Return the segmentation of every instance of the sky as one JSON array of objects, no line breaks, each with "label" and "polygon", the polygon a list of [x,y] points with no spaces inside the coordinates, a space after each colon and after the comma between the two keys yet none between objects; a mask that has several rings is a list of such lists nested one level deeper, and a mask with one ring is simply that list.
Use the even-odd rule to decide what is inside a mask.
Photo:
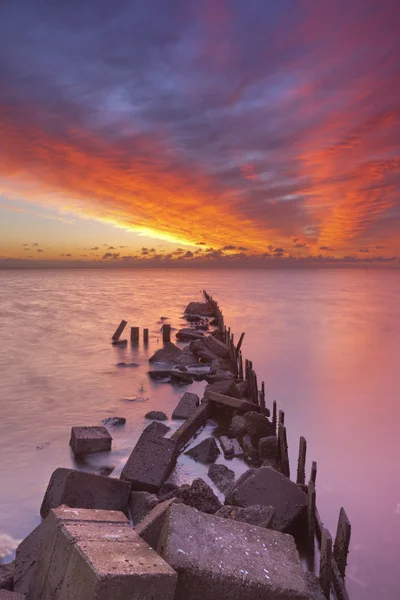
[{"label": "sky", "polygon": [[57,0],[2,0],[0,7],[0,266],[37,265],[187,266],[222,265],[400,265],[400,2],[396,0],[207,0]]}]

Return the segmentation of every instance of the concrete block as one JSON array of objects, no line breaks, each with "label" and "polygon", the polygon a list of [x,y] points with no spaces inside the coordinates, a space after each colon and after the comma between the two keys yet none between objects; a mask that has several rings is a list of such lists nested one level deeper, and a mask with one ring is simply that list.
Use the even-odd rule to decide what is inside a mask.
[{"label": "concrete block", "polygon": [[16,551],[14,579],[14,590],[22,594],[27,594],[33,575],[34,575],[39,548],[44,528],[44,524],[42,523],[37,527],[21,542]]},{"label": "concrete block", "polygon": [[219,357],[222,358],[226,358],[229,354],[229,347],[225,344],[213,336],[209,336],[206,338],[206,342],[210,350]]},{"label": "concrete block", "polygon": [[105,426],[92,426],[90,427],[72,427],[71,434],[70,445],[75,455],[84,455],[92,453],[102,452],[111,450],[112,438]]},{"label": "concrete block", "polygon": [[278,440],[275,435],[261,438],[258,443],[258,448],[260,460],[276,460],[278,456]]},{"label": "concrete block", "polygon": [[[241,399],[241,395],[236,385],[232,379],[220,381],[207,385],[204,392],[212,392],[220,394],[234,398]],[[254,411],[254,405],[253,408]]]},{"label": "concrete block", "polygon": [[143,431],[143,433],[148,433],[162,436],[163,437],[170,429],[170,427],[169,427],[163,423],[158,421],[154,421],[148,425]]},{"label": "concrete block", "polygon": [[160,488],[171,472],[176,462],[176,444],[173,439],[164,438],[153,434],[142,433],[138,441],[121,473],[121,479],[129,481],[131,485],[132,490],[153,492],[157,493]]},{"label": "concrete block", "polygon": [[15,561],[8,563],[4,564],[0,564],[0,590],[13,590],[13,584],[15,573]]},{"label": "concrete block", "polygon": [[220,439],[221,446],[225,457],[228,458],[239,457],[243,457],[244,453],[242,448],[239,442],[235,438],[231,439],[226,436],[221,436]]},{"label": "concrete block", "polygon": [[254,442],[258,444],[258,441],[262,438],[275,435],[275,428],[265,415],[261,414],[254,409],[252,411],[247,412],[242,416],[246,422],[246,426],[247,432],[250,436]]},{"label": "concrete block", "polygon": [[1,590],[0,588],[0,600],[25,600],[25,596],[19,593],[14,592],[6,590]]},{"label": "concrete block", "polygon": [[243,438],[242,443],[244,453],[247,459],[253,462],[257,462],[258,460],[258,451],[253,444],[251,437],[249,435],[245,435]]},{"label": "concrete block", "polygon": [[176,359],[180,357],[182,353],[181,349],[171,342],[167,342],[163,347],[158,350],[150,357],[149,362],[154,362],[158,363],[169,364],[174,363]]},{"label": "concrete block", "polygon": [[235,473],[223,464],[214,464],[210,466],[208,471],[208,475],[215,485],[222,493],[226,494],[232,487],[235,481]]},{"label": "concrete block", "polygon": [[275,508],[259,505],[251,506],[246,508],[242,508],[226,505],[216,512],[215,516],[234,520],[249,524],[267,528],[270,527],[275,514]]},{"label": "concrete block", "polygon": [[167,512],[170,506],[178,500],[174,497],[159,503],[135,526],[136,533],[150,546],[156,551],[159,539],[165,520]]},{"label": "concrete block", "polygon": [[159,542],[158,552],[178,574],[175,600],[244,600],[282,600],[286,598],[293,600],[308,600],[307,587],[294,540],[291,536],[259,527],[206,514],[181,504],[174,504],[169,508]]},{"label": "concrete block", "polygon": [[204,463],[213,463],[217,459],[220,454],[220,451],[214,437],[210,436],[202,441],[198,444],[186,452],[184,454],[191,456],[195,460]]},{"label": "concrete block", "polygon": [[181,398],[178,404],[172,414],[172,419],[187,419],[190,415],[194,413],[199,405],[199,396],[196,394],[188,392],[185,392]]},{"label": "concrete block", "polygon": [[186,308],[184,312],[185,314],[196,315],[200,316],[211,317],[215,316],[214,311],[212,307],[208,302],[204,303],[196,302],[190,302]]},{"label": "concrete block", "polygon": [[139,491],[133,491],[130,496],[129,507],[131,517],[134,524],[138,523],[160,502],[159,497],[155,494],[147,492]]},{"label": "concrete block", "polygon": [[191,414],[189,418],[181,425],[171,437],[170,439],[175,442],[177,450],[179,450],[190,440],[200,427],[206,423],[207,419],[211,417],[212,413],[212,409],[211,402],[205,401],[199,406],[195,412]]},{"label": "concrete block", "polygon": [[70,469],[62,468],[58,468],[53,473],[50,479],[43,501],[40,512],[43,519],[47,516],[51,508],[55,508],[63,504],[73,508],[100,509],[107,510],[126,511],[128,504],[130,492],[130,486],[127,482],[116,479]]},{"label": "concrete block", "polygon": [[287,532],[292,530],[304,515],[307,507],[307,496],[296,484],[280,473],[269,467],[261,467],[255,471],[252,475],[243,481],[237,483],[234,489],[229,496],[229,504],[242,507],[257,505],[271,506],[275,508],[276,513],[271,526],[274,530]]}]

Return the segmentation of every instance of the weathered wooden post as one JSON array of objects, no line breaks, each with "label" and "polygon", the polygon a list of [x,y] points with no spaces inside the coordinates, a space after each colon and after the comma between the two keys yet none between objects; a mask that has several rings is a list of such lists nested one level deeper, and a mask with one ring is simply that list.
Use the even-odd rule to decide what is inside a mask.
[{"label": "weathered wooden post", "polygon": [[298,462],[297,473],[297,478],[296,482],[300,485],[305,485],[305,469],[306,457],[307,443],[305,438],[302,436],[300,437],[299,448]]},{"label": "weathered wooden post", "polygon": [[314,484],[314,486],[316,482],[317,470],[317,464],[314,460],[312,463],[310,479]]},{"label": "weathered wooden post", "polygon": [[242,354],[240,350],[239,353],[239,377],[242,381],[244,379],[243,362]]},{"label": "weathered wooden post", "polygon": [[332,576],[332,538],[330,532],[325,528],[323,528],[321,538],[320,570],[319,580],[324,596],[329,600],[330,596],[330,591]]},{"label": "weathered wooden post", "polygon": [[143,339],[144,343],[148,343],[149,337],[149,330],[148,328],[144,328],[143,331]]},{"label": "weathered wooden post", "polygon": [[274,427],[274,428],[276,432],[277,422],[277,402],[275,401],[273,401],[273,412],[272,423]]},{"label": "weathered wooden post", "polygon": [[261,385],[261,389],[259,397],[260,405],[262,414],[265,414],[266,410],[265,399],[265,385],[264,380]]},{"label": "weathered wooden post", "polygon": [[284,411],[283,410],[279,410],[278,426],[279,425],[284,425],[285,415]]},{"label": "weathered wooden post", "polygon": [[243,341],[243,339],[245,335],[245,333],[243,332],[240,337],[237,345],[237,350],[238,352],[241,348]]},{"label": "weathered wooden post", "polygon": [[343,506],[340,510],[333,552],[336,563],[340,573],[344,579],[345,574],[351,534],[351,525]]},{"label": "weathered wooden post", "polygon": [[119,340],[120,337],[127,324],[127,321],[123,320],[122,319],[118,327],[112,337],[112,340],[115,341]]},{"label": "weathered wooden post", "polygon": [[290,478],[290,471],[288,449],[286,430],[286,428],[281,422],[278,426],[278,442],[279,460],[279,464],[280,470],[286,477]]},{"label": "weathered wooden post", "polygon": [[310,480],[308,484],[308,495],[307,518],[307,534],[308,546],[311,553],[314,553],[315,524],[316,520],[316,493],[314,481]]},{"label": "weathered wooden post", "polygon": [[171,330],[171,325],[169,324],[164,324],[162,327],[163,338],[163,342],[166,343],[166,342],[170,342]]},{"label": "weathered wooden post", "polygon": [[131,327],[131,340],[132,344],[138,344],[139,340],[139,327]]}]

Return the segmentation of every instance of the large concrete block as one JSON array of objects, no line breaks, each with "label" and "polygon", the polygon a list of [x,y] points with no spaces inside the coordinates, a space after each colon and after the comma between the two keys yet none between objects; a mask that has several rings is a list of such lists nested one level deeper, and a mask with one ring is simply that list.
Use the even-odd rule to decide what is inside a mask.
[{"label": "large concrete block", "polygon": [[175,600],[250,600],[308,600],[305,578],[294,541],[291,536],[259,527],[206,514],[181,504],[174,504],[168,511],[158,547],[158,552],[178,573]]},{"label": "large concrete block", "polygon": [[62,468],[58,468],[53,473],[50,479],[43,501],[40,512],[43,519],[47,516],[51,508],[55,508],[63,504],[73,508],[101,509],[106,510],[126,511],[128,504],[130,492],[130,485],[126,482],[116,479],[70,469]]},{"label": "large concrete block", "polygon": [[250,477],[239,483],[239,479],[234,489],[229,495],[229,504],[242,507],[258,505],[271,506],[275,508],[275,516],[270,527],[278,531],[292,531],[298,522],[303,516],[306,510],[307,504],[307,496],[296,484],[280,473],[269,467],[261,467],[254,472]]},{"label": "large concrete block", "polygon": [[213,336],[209,336],[206,338],[206,342],[210,350],[219,357],[224,358],[226,358],[229,354],[229,347],[225,344]]},{"label": "large concrete block", "polygon": [[42,523],[37,527],[21,542],[16,551],[14,579],[14,590],[22,594],[26,594],[28,592],[33,575],[35,571],[37,558],[44,528],[44,523]]},{"label": "large concrete block", "polygon": [[135,530],[145,542],[156,551],[159,539],[165,520],[168,509],[174,503],[178,501],[177,498],[173,497],[160,503],[156,506],[135,526]]},{"label": "large concrete block", "polygon": [[6,590],[0,590],[0,600],[25,600],[25,596],[19,593],[13,592]]},{"label": "large concrete block", "polygon": [[181,398],[178,404],[174,410],[172,414],[172,419],[187,419],[190,415],[194,413],[199,405],[199,396],[196,394],[188,392],[185,392]]},{"label": "large concrete block", "polygon": [[91,426],[89,427],[72,427],[71,434],[70,445],[75,455],[86,455],[86,454],[102,452],[111,450],[112,438],[105,426]]},{"label": "large concrete block", "polygon": [[159,497],[155,494],[147,492],[139,491],[133,491],[130,496],[129,505],[130,514],[133,522],[135,524],[141,521],[160,501]]},{"label": "large concrete block", "polygon": [[0,590],[4,589],[7,590],[13,590],[13,585],[15,573],[15,562],[14,562],[4,564],[0,564]]},{"label": "large concrete block", "polygon": [[121,473],[121,479],[129,481],[133,490],[153,492],[157,493],[160,488],[171,472],[176,462],[176,444],[173,439],[165,438],[143,432],[138,441]]}]

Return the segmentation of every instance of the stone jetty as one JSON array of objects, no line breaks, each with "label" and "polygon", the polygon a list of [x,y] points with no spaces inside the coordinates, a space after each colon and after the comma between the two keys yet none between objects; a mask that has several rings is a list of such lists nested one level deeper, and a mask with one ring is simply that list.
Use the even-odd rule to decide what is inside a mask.
[{"label": "stone jetty", "polygon": [[[176,343],[170,341],[171,327],[163,325],[163,345],[150,358],[149,376],[159,385],[167,383],[188,387],[194,381],[206,381],[202,396],[185,389],[167,425],[161,421],[168,417],[161,411],[146,414],[147,423],[118,478],[63,468],[56,469],[50,478],[40,511],[42,522],[18,547],[15,562],[0,566],[0,600],[187,600],[318,600],[329,597],[333,588],[339,599],[347,600],[345,574],[351,527],[345,511],[341,509],[335,541],[323,526],[316,504],[316,462],[312,463],[310,478],[306,484],[306,439],[300,439],[296,481],[291,480],[284,412],[274,402],[268,408],[264,382],[259,386],[252,363],[242,357],[243,333],[235,345],[233,333],[225,326],[223,314],[216,302],[204,291],[204,302],[192,302],[184,309],[187,325],[176,333]],[[71,431],[71,450],[78,457],[89,453],[111,451],[112,438],[105,426],[77,427]],[[177,484],[177,463],[183,460],[208,466],[208,476]],[[316,574],[303,570],[298,547],[309,565],[315,565],[314,555],[320,547],[320,566]],[[123,319],[112,337],[113,344],[118,343],[127,322]],[[131,344],[139,343],[139,327],[131,327]],[[109,427],[125,423],[123,417],[105,422]],[[147,328],[143,337],[149,343]],[[240,463],[240,476],[234,471]]]}]

